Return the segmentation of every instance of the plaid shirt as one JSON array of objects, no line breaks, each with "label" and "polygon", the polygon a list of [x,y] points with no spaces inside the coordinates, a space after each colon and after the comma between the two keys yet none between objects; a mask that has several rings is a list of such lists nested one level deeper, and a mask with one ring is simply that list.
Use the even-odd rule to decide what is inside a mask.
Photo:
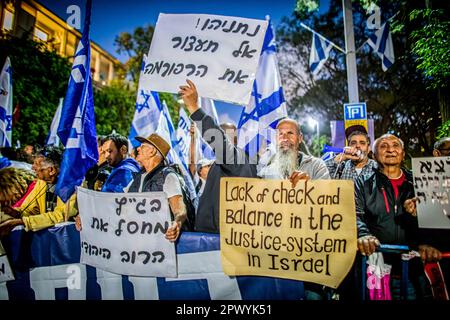
[{"label": "plaid shirt", "polygon": [[[354,180],[361,176],[363,176],[366,178],[373,174],[373,168],[377,168],[377,164],[375,160],[369,159],[367,164],[363,167],[361,172],[359,176],[355,168],[355,164],[351,161],[344,161],[343,163],[337,164],[334,160],[334,158],[331,158],[327,160],[326,159],[325,163],[329,171],[331,179]],[[337,172],[339,167],[339,172]],[[343,168],[341,167],[343,164]]]}]

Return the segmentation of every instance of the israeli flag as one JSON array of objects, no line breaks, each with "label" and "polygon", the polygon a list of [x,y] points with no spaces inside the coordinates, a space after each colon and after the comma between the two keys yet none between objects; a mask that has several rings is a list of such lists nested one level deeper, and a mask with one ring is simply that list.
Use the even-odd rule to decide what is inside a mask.
[{"label": "israeli flag", "polygon": [[393,64],[395,60],[393,43],[390,31],[390,26],[388,21],[384,25],[368,38],[367,42],[375,51],[382,60],[382,70],[385,71]]},{"label": "israeli flag", "polygon": [[327,40],[322,38],[317,34],[313,32],[312,48],[311,49],[309,65],[310,65],[311,72],[315,75],[318,73],[328,58],[333,45]]},{"label": "israeli flag", "polygon": [[60,143],[60,140],[57,134],[57,132],[61,116],[61,113],[64,99],[60,97],[59,103],[51,124],[50,131],[47,137],[47,139],[45,145],[57,145],[57,147]]},{"label": "israeli flag", "polygon": [[279,120],[287,116],[286,106],[281,83],[278,67],[274,34],[272,26],[269,20],[269,26],[267,29],[262,49],[255,81],[253,85],[252,96],[249,105],[246,106],[241,115],[238,125],[238,146],[246,151],[250,158],[253,160],[259,151],[270,147],[275,138],[275,129]]},{"label": "israeli flag", "polygon": [[12,128],[13,94],[12,71],[11,63],[9,57],[7,57],[0,76],[0,147],[11,147],[12,135]]},{"label": "israeli flag", "polygon": [[86,13],[83,34],[76,51],[69,81],[68,87],[61,114],[62,114],[58,128],[58,135],[65,148],[59,174],[55,192],[65,203],[75,191],[75,187],[81,185],[87,170],[97,163],[98,157],[97,134],[96,135],[94,108],[92,86],[92,80],[90,72],[90,49],[89,28],[91,12],[91,0],[88,0],[86,6]]},{"label": "israeli flag", "polygon": [[217,125],[220,125],[219,120],[218,114],[215,105],[214,100],[213,100],[209,98],[205,98],[201,97],[200,99],[201,103],[201,107],[205,113],[213,118]]},{"label": "israeli flag", "polygon": [[[137,97],[136,101],[135,112],[131,126],[130,132],[128,138],[133,148],[137,148],[141,144],[134,138],[137,136],[147,137],[157,130],[161,112],[162,110],[162,106],[157,92],[152,91],[144,88],[141,80],[139,83]],[[145,64],[146,57],[144,54],[141,71],[141,79]]]},{"label": "israeli flag", "polygon": [[191,139],[190,132],[191,122],[186,112],[183,108],[180,108],[179,113],[179,120],[177,129],[176,133],[177,145],[180,152],[181,160],[189,166],[190,160],[190,145]]},{"label": "israeli flag", "polygon": [[195,152],[195,156],[194,163],[198,163],[199,160],[203,159],[214,160],[216,159],[214,151],[210,146],[203,138],[200,132],[197,127],[196,129]]}]

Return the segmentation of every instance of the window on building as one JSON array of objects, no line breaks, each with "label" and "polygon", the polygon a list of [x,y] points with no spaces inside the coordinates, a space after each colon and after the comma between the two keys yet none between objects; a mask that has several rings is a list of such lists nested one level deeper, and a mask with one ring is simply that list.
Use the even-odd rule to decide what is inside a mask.
[{"label": "window on building", "polygon": [[12,30],[13,26],[13,18],[14,16],[12,12],[8,10],[5,9],[4,12],[3,29],[8,30]]},{"label": "window on building", "polygon": [[48,40],[49,35],[44,31],[36,27],[35,26],[34,32],[34,36],[38,39],[42,41],[47,42]]}]

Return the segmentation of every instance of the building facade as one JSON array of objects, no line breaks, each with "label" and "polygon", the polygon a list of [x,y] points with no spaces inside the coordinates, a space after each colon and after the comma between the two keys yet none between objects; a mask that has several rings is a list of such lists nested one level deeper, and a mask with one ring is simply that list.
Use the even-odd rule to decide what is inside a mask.
[{"label": "building facade", "polygon": [[[0,28],[3,33],[10,33],[14,36],[21,37],[27,33],[36,41],[44,42],[47,48],[56,52],[60,55],[72,59],[78,44],[81,38],[81,33],[48,9],[34,0],[22,0],[20,1],[0,1]],[[91,41],[91,70],[94,82],[94,85],[101,86],[110,84],[117,75],[116,71],[122,65],[119,61],[93,41]]]}]

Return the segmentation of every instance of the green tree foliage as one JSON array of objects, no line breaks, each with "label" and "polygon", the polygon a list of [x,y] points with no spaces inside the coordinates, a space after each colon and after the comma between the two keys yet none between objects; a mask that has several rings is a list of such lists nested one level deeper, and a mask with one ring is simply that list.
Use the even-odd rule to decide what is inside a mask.
[{"label": "green tree foliage", "polygon": [[449,94],[450,70],[450,4],[446,2],[445,7],[433,9],[432,5],[435,2],[427,2],[427,8],[413,8],[409,14],[409,21],[405,18],[406,22],[413,26],[411,33],[412,45],[412,52],[416,55],[417,67],[425,76],[429,87],[437,90],[439,104],[442,122],[438,136],[442,136],[443,132],[448,131],[448,124],[450,120],[450,98]]},{"label": "green tree foliage", "polygon": [[147,54],[149,50],[154,31],[154,26],[145,26],[143,27],[138,27],[134,30],[132,34],[125,32],[120,33],[115,39],[114,43],[117,48],[117,53],[121,54],[126,53],[129,59],[125,64],[125,69],[127,73],[132,79],[136,83],[138,82],[143,58],[144,54]]},{"label": "green tree foliage", "polygon": [[172,93],[159,93],[161,104],[164,100],[165,101],[168,107],[171,118],[176,129],[178,123],[179,117],[179,112],[180,106]]},{"label": "green tree foliage", "polygon": [[[357,53],[357,64],[360,101],[366,101],[369,117],[375,119],[375,135],[378,136],[386,132],[395,133],[402,138],[413,155],[430,154],[440,120],[437,93],[426,86],[427,79],[417,67],[416,57],[412,50],[411,25],[400,27],[393,24],[397,32],[392,35],[396,59],[394,65],[385,72],[382,71],[380,59],[366,43]],[[312,34],[299,25],[303,22],[342,48],[345,48],[344,40],[342,9],[342,1],[331,0],[329,11],[321,15],[317,12],[313,14],[305,12],[295,13],[285,21],[279,31],[278,39],[281,43],[279,56],[282,78],[286,79],[284,86],[291,114],[301,119],[305,119],[310,115],[322,119],[323,127],[331,120],[343,120],[343,103],[348,102],[347,89],[347,78],[345,66],[345,55],[334,49],[318,77],[313,77],[308,66]],[[364,9],[357,3],[353,2],[353,13],[356,48],[360,48],[373,31],[366,28],[367,16]],[[406,10],[401,2],[379,1],[377,3],[382,9],[382,23],[391,17],[400,10],[400,19]]]},{"label": "green tree foliage", "polygon": [[[115,81],[109,86],[94,89],[94,100],[97,134],[106,135],[111,133],[114,131],[125,136],[128,136],[135,111],[136,95],[136,90],[132,89],[129,85],[122,81]],[[168,106],[172,106],[169,110],[170,114],[176,128],[179,117],[178,113],[179,109],[179,106],[172,94],[166,93],[161,93],[159,94],[161,102],[165,101]]]},{"label": "green tree foliage", "polygon": [[317,137],[317,135],[313,135],[312,139],[310,140],[311,142],[311,146],[309,149],[310,153],[315,156],[318,156],[322,154],[322,151],[325,144],[329,144],[329,140],[328,136],[324,135],[320,135],[320,138]]},{"label": "green tree foliage", "polygon": [[417,26],[411,33],[411,39],[413,40],[412,51],[417,57],[417,68],[422,71],[427,78],[432,88],[447,88],[450,77],[450,11],[442,9],[427,9],[413,9],[409,15],[411,23]]},{"label": "green tree foliage", "polygon": [[[15,107],[19,109],[19,117],[17,122],[13,124],[13,141],[20,140],[22,144],[44,144],[55,112],[61,97],[65,97],[71,66],[68,59],[61,57],[57,53],[49,51],[43,44],[31,40],[12,37],[5,37],[0,40],[0,62],[3,66],[6,55],[10,57],[13,69],[13,102]],[[117,81],[108,86],[94,88],[94,102],[97,134],[109,134],[114,130],[124,136],[128,136],[135,109],[136,90],[122,81]],[[168,104],[174,105],[174,99],[169,94],[166,98]]]},{"label": "green tree foliage", "polygon": [[[145,26],[143,27],[137,27],[132,34],[123,31],[120,35],[116,36],[115,42],[115,46],[117,46],[117,53],[121,54],[126,53],[129,58],[125,65],[125,69],[127,73],[132,79],[137,89],[138,85],[138,82],[144,54],[147,54],[149,50],[154,31],[154,26]],[[175,126],[177,126],[179,115],[179,105],[173,95],[169,93],[159,93],[161,102],[165,100]],[[135,91],[135,98],[137,94]]]},{"label": "green tree foliage", "polygon": [[450,137],[450,119],[441,125],[438,130],[438,134],[436,138],[439,139],[443,138],[444,137]]},{"label": "green tree foliage", "polygon": [[53,52],[47,51],[43,45],[34,41],[25,39],[13,38],[5,36],[0,38],[0,63],[3,64],[7,56],[10,57],[13,70],[13,103],[15,107],[20,109],[20,116],[17,122],[13,124],[13,142],[19,139],[22,143],[35,144],[43,144],[47,136],[51,122],[59,102],[59,98],[64,97],[70,73],[70,64],[68,59],[64,58]]},{"label": "green tree foliage", "polygon": [[116,132],[125,136],[128,136],[135,109],[136,94],[134,90],[130,90],[123,82],[116,81],[109,86],[94,90],[94,100],[96,124],[97,134],[106,135],[112,133],[114,129]]}]

